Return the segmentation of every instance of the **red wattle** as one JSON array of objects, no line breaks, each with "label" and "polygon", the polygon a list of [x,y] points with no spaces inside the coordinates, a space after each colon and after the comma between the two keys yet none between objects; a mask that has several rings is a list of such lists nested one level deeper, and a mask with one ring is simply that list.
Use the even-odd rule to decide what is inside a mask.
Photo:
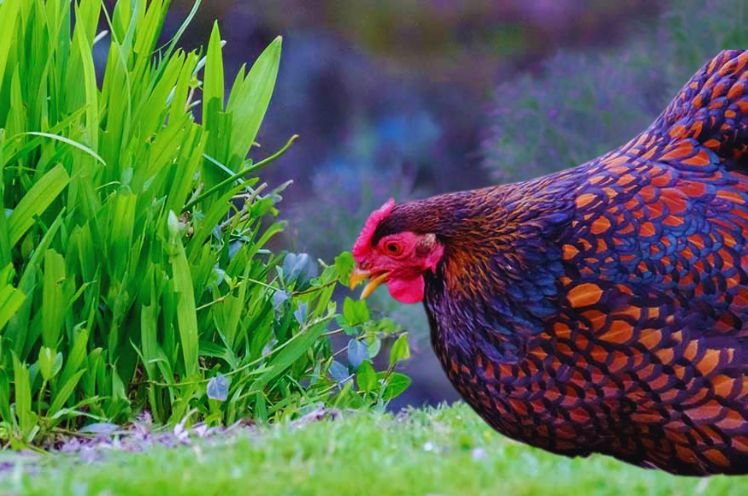
[{"label": "red wattle", "polygon": [[413,304],[421,302],[424,298],[425,284],[424,277],[421,275],[411,279],[391,279],[386,283],[391,296],[399,302],[407,304]]}]

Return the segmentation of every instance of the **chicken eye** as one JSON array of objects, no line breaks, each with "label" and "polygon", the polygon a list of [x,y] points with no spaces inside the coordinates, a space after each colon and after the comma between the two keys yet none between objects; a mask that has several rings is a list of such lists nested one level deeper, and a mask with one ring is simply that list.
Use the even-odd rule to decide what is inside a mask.
[{"label": "chicken eye", "polygon": [[388,254],[393,255],[399,255],[403,252],[402,245],[399,243],[394,241],[390,241],[385,243],[384,247]]}]

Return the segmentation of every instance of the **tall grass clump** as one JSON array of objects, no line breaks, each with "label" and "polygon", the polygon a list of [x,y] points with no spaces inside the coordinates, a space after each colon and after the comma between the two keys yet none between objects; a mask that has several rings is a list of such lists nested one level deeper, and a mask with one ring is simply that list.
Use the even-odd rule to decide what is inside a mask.
[{"label": "tall grass clump", "polygon": [[[172,40],[159,44],[169,0],[119,0],[110,12],[102,0],[0,0],[0,200],[5,215],[0,215],[0,443],[20,447],[44,439],[47,434],[93,422],[124,422],[146,409],[161,423],[197,418],[218,424],[249,416],[261,420],[296,414],[321,405],[358,406],[385,402],[407,387],[408,379],[393,369],[408,353],[404,337],[395,341],[386,370],[377,372],[371,364],[383,335],[397,331],[390,322],[372,322],[365,304],[348,299],[340,316],[331,297],[336,284],[351,271],[350,254],[340,255],[334,265],[324,266],[304,255],[272,253],[266,243],[283,228],[275,210],[282,187],[270,189],[257,177],[261,169],[282,153],[283,149],[261,160],[248,159],[273,93],[281,52],[281,38],[274,40],[249,68],[242,67],[227,91],[225,86],[221,38],[216,25],[205,51],[186,52],[178,48],[178,41],[199,3]],[[329,338],[333,334],[348,335],[348,366],[336,361]]]},{"label": "tall grass clump", "polygon": [[523,75],[497,86],[490,128],[483,146],[486,167],[496,179],[505,182],[520,180],[575,166],[622,144],[648,126],[664,108],[677,91],[699,67],[721,50],[748,47],[748,5],[739,0],[681,0],[668,4],[654,25],[641,26],[627,43],[612,50],[591,52],[561,52],[544,63],[538,77]]}]

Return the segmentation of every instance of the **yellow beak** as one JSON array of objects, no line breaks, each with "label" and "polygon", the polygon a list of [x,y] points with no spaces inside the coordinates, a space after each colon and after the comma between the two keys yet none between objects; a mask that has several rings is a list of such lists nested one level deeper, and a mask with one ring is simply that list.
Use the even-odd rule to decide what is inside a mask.
[{"label": "yellow beak", "polygon": [[[380,285],[386,281],[389,276],[390,272],[384,272],[369,280],[369,281],[364,288],[359,298],[364,299],[371,295]],[[371,276],[371,272],[357,268],[354,268],[349,280],[349,285],[350,289],[353,289]]]}]

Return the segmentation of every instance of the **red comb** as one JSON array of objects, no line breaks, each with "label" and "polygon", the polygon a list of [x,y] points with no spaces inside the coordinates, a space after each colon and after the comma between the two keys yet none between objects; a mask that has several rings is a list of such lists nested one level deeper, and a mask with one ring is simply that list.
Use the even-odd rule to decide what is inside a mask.
[{"label": "red comb", "polygon": [[368,253],[370,249],[371,240],[380,222],[390,214],[395,205],[394,199],[389,199],[378,209],[372,212],[367,219],[362,230],[353,247],[352,252],[354,257],[357,261]]}]

